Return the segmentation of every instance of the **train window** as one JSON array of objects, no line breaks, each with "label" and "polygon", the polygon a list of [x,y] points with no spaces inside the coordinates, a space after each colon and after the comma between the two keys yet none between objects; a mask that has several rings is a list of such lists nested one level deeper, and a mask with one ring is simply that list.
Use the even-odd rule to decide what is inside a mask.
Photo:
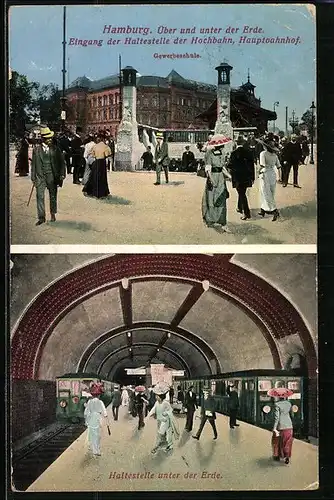
[{"label": "train window", "polygon": [[68,396],[68,392],[59,392],[59,397],[62,398],[67,398]]},{"label": "train window", "polygon": [[250,391],[254,391],[255,387],[255,385],[253,381],[250,381],[249,384],[249,389]]},{"label": "train window", "polygon": [[276,388],[284,388],[285,386],[285,382],[282,380],[276,380],[274,386]]},{"label": "train window", "polygon": [[78,381],[72,381],[72,394],[74,395],[78,395],[80,392],[80,382]]},{"label": "train window", "polygon": [[271,397],[267,395],[260,395],[259,398],[260,401],[270,401],[271,399]]},{"label": "train window", "polygon": [[258,390],[261,391],[267,391],[271,389],[272,388],[272,384],[271,380],[265,379],[267,380],[259,380],[258,383]]},{"label": "train window", "polygon": [[287,388],[288,386],[288,389],[296,391],[299,391],[300,387],[299,389],[299,381],[288,381]]},{"label": "train window", "polygon": [[71,383],[69,380],[60,380],[59,379],[58,384],[59,389],[70,389]]},{"label": "train window", "polygon": [[217,381],[213,380],[211,382],[211,389],[212,395],[215,395],[216,393],[216,382]]},{"label": "train window", "polygon": [[288,397],[288,399],[293,399],[293,400],[297,399],[301,399],[301,394],[299,393],[294,393],[293,395]]}]

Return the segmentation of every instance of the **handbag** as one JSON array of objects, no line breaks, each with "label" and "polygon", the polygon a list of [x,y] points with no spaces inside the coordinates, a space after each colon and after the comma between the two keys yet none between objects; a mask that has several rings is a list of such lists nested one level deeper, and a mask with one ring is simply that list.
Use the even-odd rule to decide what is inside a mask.
[{"label": "handbag", "polygon": [[197,176],[204,178],[208,177],[207,176],[205,169],[205,167],[203,164],[202,167],[201,165],[197,171]]}]

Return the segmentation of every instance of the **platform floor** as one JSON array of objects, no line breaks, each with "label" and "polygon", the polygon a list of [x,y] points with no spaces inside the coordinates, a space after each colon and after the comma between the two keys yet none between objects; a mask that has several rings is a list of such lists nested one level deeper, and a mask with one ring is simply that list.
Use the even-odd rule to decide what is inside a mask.
[{"label": "platform floor", "polygon": [[[102,436],[102,457],[94,457],[88,452],[86,442],[87,430],[28,488],[28,492],[49,491],[127,491],[236,490],[298,490],[318,488],[318,447],[295,439],[293,446],[291,463],[287,466],[283,463],[272,462],[271,453],[271,433],[240,421],[240,427],[233,430],[229,429],[227,416],[217,415],[218,440],[214,442],[211,427],[207,422],[199,441],[194,440],[188,432],[184,431],[185,417],[176,417],[180,428],[180,439],[174,443],[174,451],[170,454],[160,450],[155,456],[150,453],[155,443],[156,431],[156,422],[154,418],[150,419],[141,431],[137,431],[137,420],[130,416],[126,407],[120,409],[119,421],[114,422],[110,416],[111,436],[108,436],[107,429],[103,427]],[[146,478],[121,479],[122,473],[146,474]],[[200,420],[195,417],[193,433],[197,430]]]}]

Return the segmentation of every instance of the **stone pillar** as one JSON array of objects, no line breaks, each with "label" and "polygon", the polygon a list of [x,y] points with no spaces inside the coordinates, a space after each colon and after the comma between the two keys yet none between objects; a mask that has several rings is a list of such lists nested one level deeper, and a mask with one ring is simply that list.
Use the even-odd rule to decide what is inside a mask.
[{"label": "stone pillar", "polygon": [[145,148],[143,144],[139,142],[138,130],[138,126],[136,118],[136,77],[137,71],[129,65],[122,70],[122,118],[117,135],[117,149],[115,157],[115,170],[122,171],[133,171],[140,168],[140,158]]},{"label": "stone pillar", "polygon": [[[230,117],[230,73],[233,68],[226,62],[224,62],[215,68],[218,73],[217,98],[217,118],[214,131],[215,134],[222,134],[232,139],[233,139],[233,129]],[[231,153],[233,146],[232,142],[225,146],[224,150],[229,154]]]}]

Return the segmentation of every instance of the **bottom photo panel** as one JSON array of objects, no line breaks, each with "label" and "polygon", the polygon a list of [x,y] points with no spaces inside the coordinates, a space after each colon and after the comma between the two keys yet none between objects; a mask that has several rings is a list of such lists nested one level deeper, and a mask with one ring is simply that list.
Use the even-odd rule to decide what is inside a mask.
[{"label": "bottom photo panel", "polygon": [[86,255],[81,254],[11,254],[10,420],[11,476],[12,490],[29,492],[251,490],[301,490],[318,488],[318,381],[316,256],[312,254],[139,254]]}]

